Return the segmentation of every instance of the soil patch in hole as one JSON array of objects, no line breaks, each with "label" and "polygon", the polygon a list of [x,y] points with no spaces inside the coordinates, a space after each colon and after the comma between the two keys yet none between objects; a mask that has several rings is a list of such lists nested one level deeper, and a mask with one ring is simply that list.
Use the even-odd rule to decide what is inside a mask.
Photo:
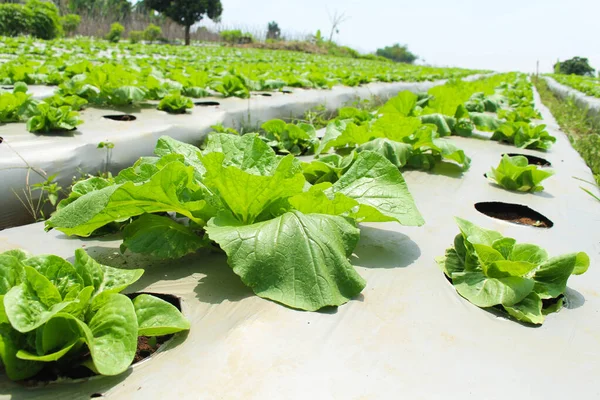
[{"label": "soil patch in hole", "polygon": [[273,95],[269,93],[259,93],[260,96],[266,97],[270,97]]},{"label": "soil patch in hole", "polygon": [[2,86],[1,89],[6,90],[14,90],[14,86]]},{"label": "soil patch in hole", "polygon": [[138,118],[133,115],[126,114],[122,115],[107,115],[103,116],[103,118],[112,120],[117,121],[125,122],[134,121]]},{"label": "soil patch in hole", "polygon": [[554,225],[552,221],[540,213],[524,205],[499,202],[481,202],[475,204],[475,208],[480,212],[492,218],[503,220],[517,224],[543,228],[550,228]]},{"label": "soil patch in hole", "polygon": [[282,90],[281,92],[285,94],[291,94],[294,93],[290,90]]},{"label": "soil patch in hole", "polygon": [[[74,360],[69,364],[77,366],[69,367],[65,365],[54,362],[47,363],[41,371],[33,377],[21,382],[26,386],[32,387],[47,384],[60,379],[80,379],[87,378],[97,375],[84,366],[78,365],[90,356],[89,350],[81,355],[79,359]],[[137,340],[137,348],[132,365],[151,357],[164,344],[174,336],[174,334],[154,337],[139,336]],[[124,294],[132,300],[142,294],[150,294],[170,303],[181,311],[181,303],[179,298],[175,296],[164,294],[137,292],[138,293]]]},{"label": "soil patch in hole", "polygon": [[527,158],[529,166],[530,165],[535,165],[543,167],[551,167],[551,163],[547,160],[540,157],[530,155],[515,153],[507,153],[506,155],[510,157],[518,156],[522,156],[526,158]]},{"label": "soil patch in hole", "polygon": [[213,101],[201,101],[193,103],[197,106],[205,107],[214,106],[219,106],[220,104],[219,102]]}]

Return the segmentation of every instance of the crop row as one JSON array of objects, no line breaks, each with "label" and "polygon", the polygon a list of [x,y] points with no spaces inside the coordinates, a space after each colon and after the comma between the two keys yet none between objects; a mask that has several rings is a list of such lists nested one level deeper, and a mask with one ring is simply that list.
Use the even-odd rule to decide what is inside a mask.
[{"label": "crop row", "polygon": [[600,80],[594,77],[574,75],[550,74],[550,76],[558,82],[565,85],[577,90],[588,95],[595,97],[600,98]]}]

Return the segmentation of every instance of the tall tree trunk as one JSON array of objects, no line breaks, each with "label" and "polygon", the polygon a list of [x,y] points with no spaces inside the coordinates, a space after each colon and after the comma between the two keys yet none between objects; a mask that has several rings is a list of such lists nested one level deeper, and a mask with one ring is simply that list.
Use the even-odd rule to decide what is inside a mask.
[{"label": "tall tree trunk", "polygon": [[191,26],[185,26],[185,45],[188,46],[190,45],[190,34]]}]

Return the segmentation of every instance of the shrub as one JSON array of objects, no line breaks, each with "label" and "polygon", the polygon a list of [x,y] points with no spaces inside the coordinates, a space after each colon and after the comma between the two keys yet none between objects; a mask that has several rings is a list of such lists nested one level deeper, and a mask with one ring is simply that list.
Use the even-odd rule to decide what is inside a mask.
[{"label": "shrub", "polygon": [[153,24],[149,24],[143,32],[143,36],[145,40],[152,42],[156,41],[156,40],[162,36],[162,30],[160,27]]},{"label": "shrub", "polygon": [[63,30],[57,6],[50,2],[43,2],[39,0],[28,0],[25,7],[30,9],[32,12],[32,16],[29,33],[33,36],[46,40],[55,38],[63,34]]},{"label": "shrub", "polygon": [[248,33],[244,33],[240,30],[227,30],[220,33],[222,39],[226,42],[230,44],[246,44],[251,43],[255,40],[252,35]]},{"label": "shrub", "polygon": [[114,22],[111,26],[111,28],[109,32],[106,37],[107,40],[113,43],[118,43],[125,29],[120,23]]},{"label": "shrub", "polygon": [[569,75],[573,74],[578,75],[586,75],[593,76],[595,70],[590,66],[587,58],[577,57],[572,57],[574,58],[561,62],[557,62],[554,66],[554,71],[563,74]]},{"label": "shrub", "polygon": [[146,32],[140,31],[135,31],[135,30],[129,32],[129,39],[132,44],[138,43],[142,40],[144,39],[145,33]]},{"label": "shrub", "polygon": [[71,34],[75,32],[80,24],[81,20],[80,16],[76,14],[67,14],[61,18],[62,27],[66,34]]},{"label": "shrub", "polygon": [[411,64],[419,58],[414,54],[409,51],[406,45],[400,45],[396,43],[392,46],[387,46],[383,49],[379,49],[376,51],[376,55],[384,57],[397,62],[407,63]]},{"label": "shrub", "polygon": [[19,4],[8,4],[0,4],[0,35],[7,36],[16,36],[29,33],[33,12],[28,8],[26,8]]}]

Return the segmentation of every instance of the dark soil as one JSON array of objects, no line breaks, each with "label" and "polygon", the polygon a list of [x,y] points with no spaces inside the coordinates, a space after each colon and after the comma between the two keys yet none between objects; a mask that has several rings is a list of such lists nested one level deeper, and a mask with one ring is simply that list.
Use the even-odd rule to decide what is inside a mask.
[{"label": "dark soil", "polygon": [[543,228],[550,228],[554,225],[553,222],[543,215],[527,206],[516,204],[497,202],[483,202],[475,204],[475,207],[478,211],[490,217],[511,222],[513,223]]},{"label": "dark soil", "polygon": [[129,115],[125,114],[127,115],[107,115],[103,116],[103,118],[110,119],[112,120],[125,122],[134,121],[137,119],[134,115]]}]

